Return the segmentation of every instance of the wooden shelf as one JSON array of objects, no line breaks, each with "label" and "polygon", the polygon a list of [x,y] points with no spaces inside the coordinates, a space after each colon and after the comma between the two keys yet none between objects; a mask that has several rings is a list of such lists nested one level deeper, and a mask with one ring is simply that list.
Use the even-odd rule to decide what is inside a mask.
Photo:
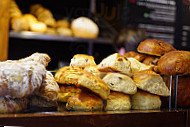
[{"label": "wooden shelf", "polygon": [[186,127],[187,121],[185,120],[188,120],[187,110],[171,110],[173,111],[165,110],[148,110],[142,111],[130,110],[132,111],[108,112],[39,112],[35,113],[15,114],[4,114],[0,115],[0,124],[6,126],[14,126],[39,127],[37,126],[42,127],[42,126],[49,127],[53,127],[51,126],[58,127],[64,126],[67,127],[76,127],[74,126],[81,127],[127,127],[125,126],[134,127],[140,127],[138,126],[147,127]]}]

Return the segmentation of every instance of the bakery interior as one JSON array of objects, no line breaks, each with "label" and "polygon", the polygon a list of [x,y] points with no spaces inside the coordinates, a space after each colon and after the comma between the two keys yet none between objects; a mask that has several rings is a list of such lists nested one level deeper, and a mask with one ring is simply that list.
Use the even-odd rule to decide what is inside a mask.
[{"label": "bakery interior", "polygon": [[190,126],[189,107],[190,109],[190,17],[190,2],[187,0],[164,0],[160,1],[152,0],[84,0],[80,2],[73,0],[68,1],[54,0],[29,0],[25,1],[17,0],[1,0],[0,3],[0,115],[0,125],[7,126],[39,126],[56,127],[63,126],[104,127],[127,126],[136,127],[140,126],[151,127],[186,127]]}]

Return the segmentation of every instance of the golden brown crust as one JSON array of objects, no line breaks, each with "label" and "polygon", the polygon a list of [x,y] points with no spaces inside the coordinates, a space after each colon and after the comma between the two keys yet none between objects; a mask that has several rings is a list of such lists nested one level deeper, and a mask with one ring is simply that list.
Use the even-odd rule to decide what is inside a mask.
[{"label": "golden brown crust", "polygon": [[138,52],[131,51],[126,53],[122,56],[127,57],[131,57],[136,59],[141,62],[142,61],[146,58],[146,55],[137,53]]},{"label": "golden brown crust", "polygon": [[29,24],[26,19],[22,16],[20,17],[15,17],[11,19],[11,28],[16,31],[28,31],[29,29]]},{"label": "golden brown crust", "polygon": [[107,111],[120,111],[129,110],[131,107],[130,96],[128,95],[116,92],[110,92],[110,95],[108,96],[107,103],[105,109]]},{"label": "golden brown crust", "polygon": [[82,111],[102,111],[103,109],[103,101],[98,97],[92,94],[82,92],[80,93],[79,93],[74,96],[69,98],[67,103],[66,106],[67,110]]},{"label": "golden brown crust", "polygon": [[143,61],[144,64],[149,65],[154,64],[152,65],[157,65],[157,63],[159,59],[159,57],[151,56],[147,56]]},{"label": "golden brown crust", "polygon": [[69,28],[70,27],[70,23],[66,20],[57,20],[56,24],[56,28],[57,27]]},{"label": "golden brown crust", "polygon": [[93,74],[101,78],[101,79],[108,73],[104,72],[100,72],[98,69],[98,65],[89,65],[84,68],[84,72],[88,72]]},{"label": "golden brown crust", "polygon": [[78,85],[78,78],[84,73],[82,68],[80,67],[74,66],[76,67],[72,66],[66,66],[61,68],[56,72],[55,76],[55,80],[60,84],[65,84],[69,85],[71,84]]},{"label": "golden brown crust", "polygon": [[90,73],[84,73],[78,80],[78,87],[83,87],[88,89],[94,93],[98,95],[103,99],[106,100],[110,92],[110,90],[106,83],[103,80],[96,76]]},{"label": "golden brown crust", "polygon": [[175,49],[173,46],[163,41],[154,39],[148,39],[140,43],[137,49],[138,52],[148,54],[150,55],[161,56],[166,53],[172,51],[176,50]]},{"label": "golden brown crust", "polygon": [[168,53],[167,53],[159,59],[158,64],[158,69],[160,73],[167,75],[183,75],[190,74],[190,52],[188,51],[173,51]]}]

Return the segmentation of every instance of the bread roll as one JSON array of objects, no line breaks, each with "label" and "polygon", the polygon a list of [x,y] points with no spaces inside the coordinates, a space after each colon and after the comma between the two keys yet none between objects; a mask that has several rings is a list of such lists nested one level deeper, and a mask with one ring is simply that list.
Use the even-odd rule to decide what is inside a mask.
[{"label": "bread roll", "polygon": [[68,99],[73,96],[81,92],[81,89],[80,89],[75,86],[71,86],[73,85],[69,86],[61,85],[59,86],[60,88],[60,90],[58,94],[58,98],[57,101],[60,102],[67,102]]},{"label": "bread roll", "polygon": [[6,61],[4,62],[0,62],[0,96],[8,96],[14,98],[22,98],[32,94],[39,89],[45,76],[46,71],[44,66],[36,62],[32,61],[21,62],[19,61]]},{"label": "bread roll", "polygon": [[69,28],[70,27],[70,23],[66,20],[57,20],[56,24],[56,28],[57,27]]},{"label": "bread roll", "polygon": [[39,63],[45,66],[46,68],[48,65],[48,64],[51,60],[51,58],[47,55],[49,54],[43,53],[34,53],[30,56],[19,60],[19,61],[24,62],[30,61],[34,61]]},{"label": "bread roll", "polygon": [[96,76],[97,76],[102,79],[107,73],[105,72],[100,72],[98,69],[98,65],[89,65],[84,68],[84,72],[88,72],[94,74]]},{"label": "bread roll", "polygon": [[110,90],[120,92],[127,94],[135,94],[137,91],[137,87],[135,83],[131,78],[126,75],[117,73],[108,73],[103,79],[103,81],[107,84],[110,89]]},{"label": "bread roll", "polygon": [[141,62],[142,61],[146,58],[146,55],[137,53],[138,52],[131,51],[126,53],[122,56],[126,57],[130,57],[134,58],[139,61]]},{"label": "bread roll", "polygon": [[142,110],[149,109],[159,109],[161,106],[161,101],[159,96],[150,94],[142,91],[138,91],[137,93],[131,96],[131,101],[132,109],[144,109]]},{"label": "bread roll", "polygon": [[58,35],[63,36],[72,36],[72,32],[71,29],[67,28],[60,27],[56,29],[56,30],[58,34]]},{"label": "bread roll", "polygon": [[77,86],[82,88],[86,88],[93,92],[94,93],[98,95],[103,99],[104,99],[105,101],[110,93],[110,89],[109,88],[103,80],[96,76],[90,73],[85,73],[79,77],[78,80],[78,84]]},{"label": "bread roll", "polygon": [[47,29],[47,27],[45,23],[41,22],[34,22],[36,23],[32,23],[30,26],[30,30],[33,32],[45,33]]},{"label": "bread roll", "polygon": [[55,76],[55,80],[60,84],[65,84],[69,85],[71,84],[78,85],[78,80],[81,75],[83,75],[83,73],[84,73],[82,68],[80,67],[68,66],[66,66],[61,68],[56,72]]},{"label": "bread roll", "polygon": [[67,103],[66,106],[67,110],[82,111],[102,111],[103,109],[103,101],[98,97],[92,94],[82,92],[78,94],[77,94],[74,96],[69,98]]},{"label": "bread roll", "polygon": [[147,70],[145,71],[141,71],[137,73],[134,74],[133,78],[136,83],[137,87],[141,89],[149,92],[153,94],[156,94],[162,96],[169,96],[170,94],[170,92],[168,88],[160,75],[155,73],[156,72],[151,71],[147,71]]},{"label": "bread roll", "polygon": [[7,97],[0,97],[0,113],[17,113],[23,111],[27,108],[28,100],[27,98],[14,99]]},{"label": "bread roll", "polygon": [[44,32],[47,34],[53,35],[57,34],[57,30],[55,28],[47,27],[46,31]]},{"label": "bread roll", "polygon": [[144,41],[139,44],[137,50],[138,52],[148,54],[150,55],[161,56],[168,52],[173,51],[176,49],[171,45],[163,41],[154,39],[148,39]]},{"label": "bread roll", "polygon": [[126,74],[130,76],[132,75],[132,71],[130,65],[130,61],[124,57],[117,53],[115,53],[103,59],[98,66],[98,70],[105,72],[113,71],[122,73]]},{"label": "bread roll", "polygon": [[107,103],[105,109],[105,111],[123,111],[131,109],[131,104],[129,95],[124,94],[116,92],[110,92],[110,95],[108,96]]},{"label": "bread roll", "polygon": [[75,66],[84,67],[88,65],[96,65],[95,60],[94,62],[94,57],[93,56],[89,56],[84,54],[76,54],[76,56],[75,54],[71,60],[70,65],[71,66]]},{"label": "bread roll", "polygon": [[97,25],[90,19],[86,17],[80,17],[78,18],[73,20],[71,24],[71,28],[74,36],[76,37],[87,38],[95,38],[97,37],[99,33],[99,29]]},{"label": "bread roll", "polygon": [[10,2],[9,15],[10,18],[19,17],[23,16],[22,15],[22,13],[17,4],[15,1],[16,0],[11,0]]},{"label": "bread roll", "polygon": [[157,63],[159,59],[159,57],[151,56],[147,56],[143,61],[144,64],[149,65],[153,65],[151,64],[156,65],[157,65]]},{"label": "bread roll", "polygon": [[167,53],[159,59],[158,64],[158,68],[159,72],[165,75],[183,75],[190,74],[190,52],[188,51],[173,51],[168,53]]},{"label": "bread roll", "polygon": [[29,29],[29,24],[26,19],[22,16],[20,17],[15,17],[11,19],[11,28],[16,31],[28,31]]},{"label": "bread roll", "polygon": [[24,14],[25,15],[23,15],[25,19],[26,17],[26,19],[29,24],[30,25],[34,23],[38,22],[37,18],[31,14]]}]

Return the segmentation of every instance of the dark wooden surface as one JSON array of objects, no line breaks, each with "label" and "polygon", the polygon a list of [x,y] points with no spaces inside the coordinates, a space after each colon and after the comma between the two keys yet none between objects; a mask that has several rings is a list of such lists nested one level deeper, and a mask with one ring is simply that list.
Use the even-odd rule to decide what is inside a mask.
[{"label": "dark wooden surface", "polygon": [[4,114],[0,115],[0,125],[9,126],[18,126],[39,127],[37,126],[46,127],[79,127],[186,127],[187,123],[187,117],[188,111],[186,110],[169,111],[167,110],[148,110],[144,111],[136,111],[114,112],[93,112],[95,113],[89,112],[64,112],[60,113],[56,112],[45,112],[37,113],[15,114]]}]

